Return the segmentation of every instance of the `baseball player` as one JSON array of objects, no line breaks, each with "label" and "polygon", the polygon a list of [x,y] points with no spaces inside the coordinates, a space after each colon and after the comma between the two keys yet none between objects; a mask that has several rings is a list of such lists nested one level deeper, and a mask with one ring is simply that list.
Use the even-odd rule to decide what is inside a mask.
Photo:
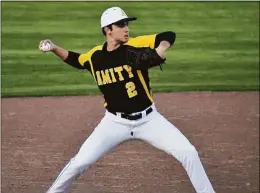
[{"label": "baseball player", "polygon": [[102,45],[97,46],[86,53],[82,54],[67,50],[56,45],[50,40],[44,40],[40,42],[39,49],[44,52],[52,52],[62,59],[66,63],[78,69],[87,70],[91,73],[104,97],[105,114],[101,121],[91,134],[82,145],[78,152],[69,162],[60,173],[56,180],[49,189],[47,193],[62,193],[67,192],[73,181],[81,175],[85,171],[96,161],[106,153],[121,143],[131,139],[137,139],[142,140],[161,150],[166,152],[171,155],[179,161],[185,169],[192,184],[197,193],[214,193],[213,188],[206,174],[197,152],[195,148],[181,132],[161,115],[156,108],[149,83],[149,77],[148,70],[153,67],[160,66],[165,62],[165,51],[175,43],[175,33],[170,31],[149,35],[140,36],[133,38],[129,38],[129,22],[137,19],[134,17],[128,17],[124,11],[118,7],[111,7],[104,11],[101,17],[101,26],[103,34],[106,36],[106,42]]}]

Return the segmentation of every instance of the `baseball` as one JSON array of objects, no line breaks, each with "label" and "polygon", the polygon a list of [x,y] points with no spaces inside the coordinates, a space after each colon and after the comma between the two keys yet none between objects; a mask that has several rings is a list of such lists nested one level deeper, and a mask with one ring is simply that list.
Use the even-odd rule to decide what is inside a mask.
[{"label": "baseball", "polygon": [[51,50],[51,44],[47,42],[46,44],[42,44],[40,48],[40,50],[46,52]]}]

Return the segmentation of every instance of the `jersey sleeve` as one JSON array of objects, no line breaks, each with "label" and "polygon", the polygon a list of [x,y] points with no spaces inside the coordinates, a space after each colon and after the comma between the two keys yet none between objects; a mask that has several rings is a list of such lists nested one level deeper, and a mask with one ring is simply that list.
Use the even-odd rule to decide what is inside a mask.
[{"label": "jersey sleeve", "polygon": [[170,31],[165,31],[167,32],[161,32],[163,33],[149,35],[139,36],[134,38],[130,38],[126,45],[128,45],[139,48],[142,47],[144,47],[157,48],[161,41],[165,40],[169,42],[171,46],[175,41],[176,34],[174,32]]},{"label": "jersey sleeve", "polygon": [[79,60],[81,59],[80,58],[85,54],[81,54],[71,51],[70,50],[68,56],[64,61],[64,62],[75,68],[80,69],[86,69],[90,71],[90,65],[88,61],[87,60],[83,62]]},{"label": "jersey sleeve", "polygon": [[69,51],[69,54],[66,60],[63,61],[74,67],[80,69],[86,69],[91,72],[92,72],[92,63],[91,58],[94,52],[101,49],[103,47],[101,46],[96,46],[96,47],[92,49],[88,52],[84,54],[74,53],[76,52]]},{"label": "jersey sleeve", "polygon": [[93,75],[94,76],[93,66],[91,58],[95,51],[96,52],[98,50],[102,50],[102,45],[97,46],[95,47],[85,54],[81,54],[78,59],[79,63],[87,68]]},{"label": "jersey sleeve", "polygon": [[138,36],[134,38],[130,38],[126,44],[127,45],[129,45],[135,47],[147,47],[154,48],[155,44],[156,35],[158,34],[153,34],[151,35]]}]

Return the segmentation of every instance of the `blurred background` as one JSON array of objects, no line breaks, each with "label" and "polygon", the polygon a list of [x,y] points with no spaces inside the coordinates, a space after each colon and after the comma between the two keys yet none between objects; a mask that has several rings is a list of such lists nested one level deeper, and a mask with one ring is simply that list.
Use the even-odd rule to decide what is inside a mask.
[{"label": "blurred background", "polygon": [[139,20],[130,24],[130,33],[132,37],[157,33],[169,30],[176,32],[177,38],[174,46],[169,51],[163,73],[158,67],[150,70],[152,91],[157,92],[208,90],[212,91],[247,90],[259,90],[259,2],[22,2],[2,2],[2,97],[21,96],[75,95],[98,94],[99,90],[89,72],[75,69],[64,63],[52,53],[43,53],[38,50],[39,42],[44,39],[50,39],[62,47],[81,53],[86,53],[93,47],[104,43],[105,39],[101,32],[100,25],[100,16],[105,9],[112,6],[119,6],[124,9],[128,16],[136,16]]}]

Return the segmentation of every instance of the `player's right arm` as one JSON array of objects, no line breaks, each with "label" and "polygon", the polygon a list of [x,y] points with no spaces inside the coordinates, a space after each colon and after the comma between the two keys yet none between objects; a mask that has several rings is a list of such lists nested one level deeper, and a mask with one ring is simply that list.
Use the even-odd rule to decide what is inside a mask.
[{"label": "player's right arm", "polygon": [[[84,59],[84,54],[80,54],[72,51],[70,51],[58,46],[55,44],[50,40],[44,40],[40,42],[39,49],[44,52],[52,52],[60,58],[65,62],[75,68],[80,69],[86,69],[90,70],[90,66],[88,61],[86,60],[82,60],[83,57]],[[48,47],[46,47],[47,44],[51,45]]]}]

